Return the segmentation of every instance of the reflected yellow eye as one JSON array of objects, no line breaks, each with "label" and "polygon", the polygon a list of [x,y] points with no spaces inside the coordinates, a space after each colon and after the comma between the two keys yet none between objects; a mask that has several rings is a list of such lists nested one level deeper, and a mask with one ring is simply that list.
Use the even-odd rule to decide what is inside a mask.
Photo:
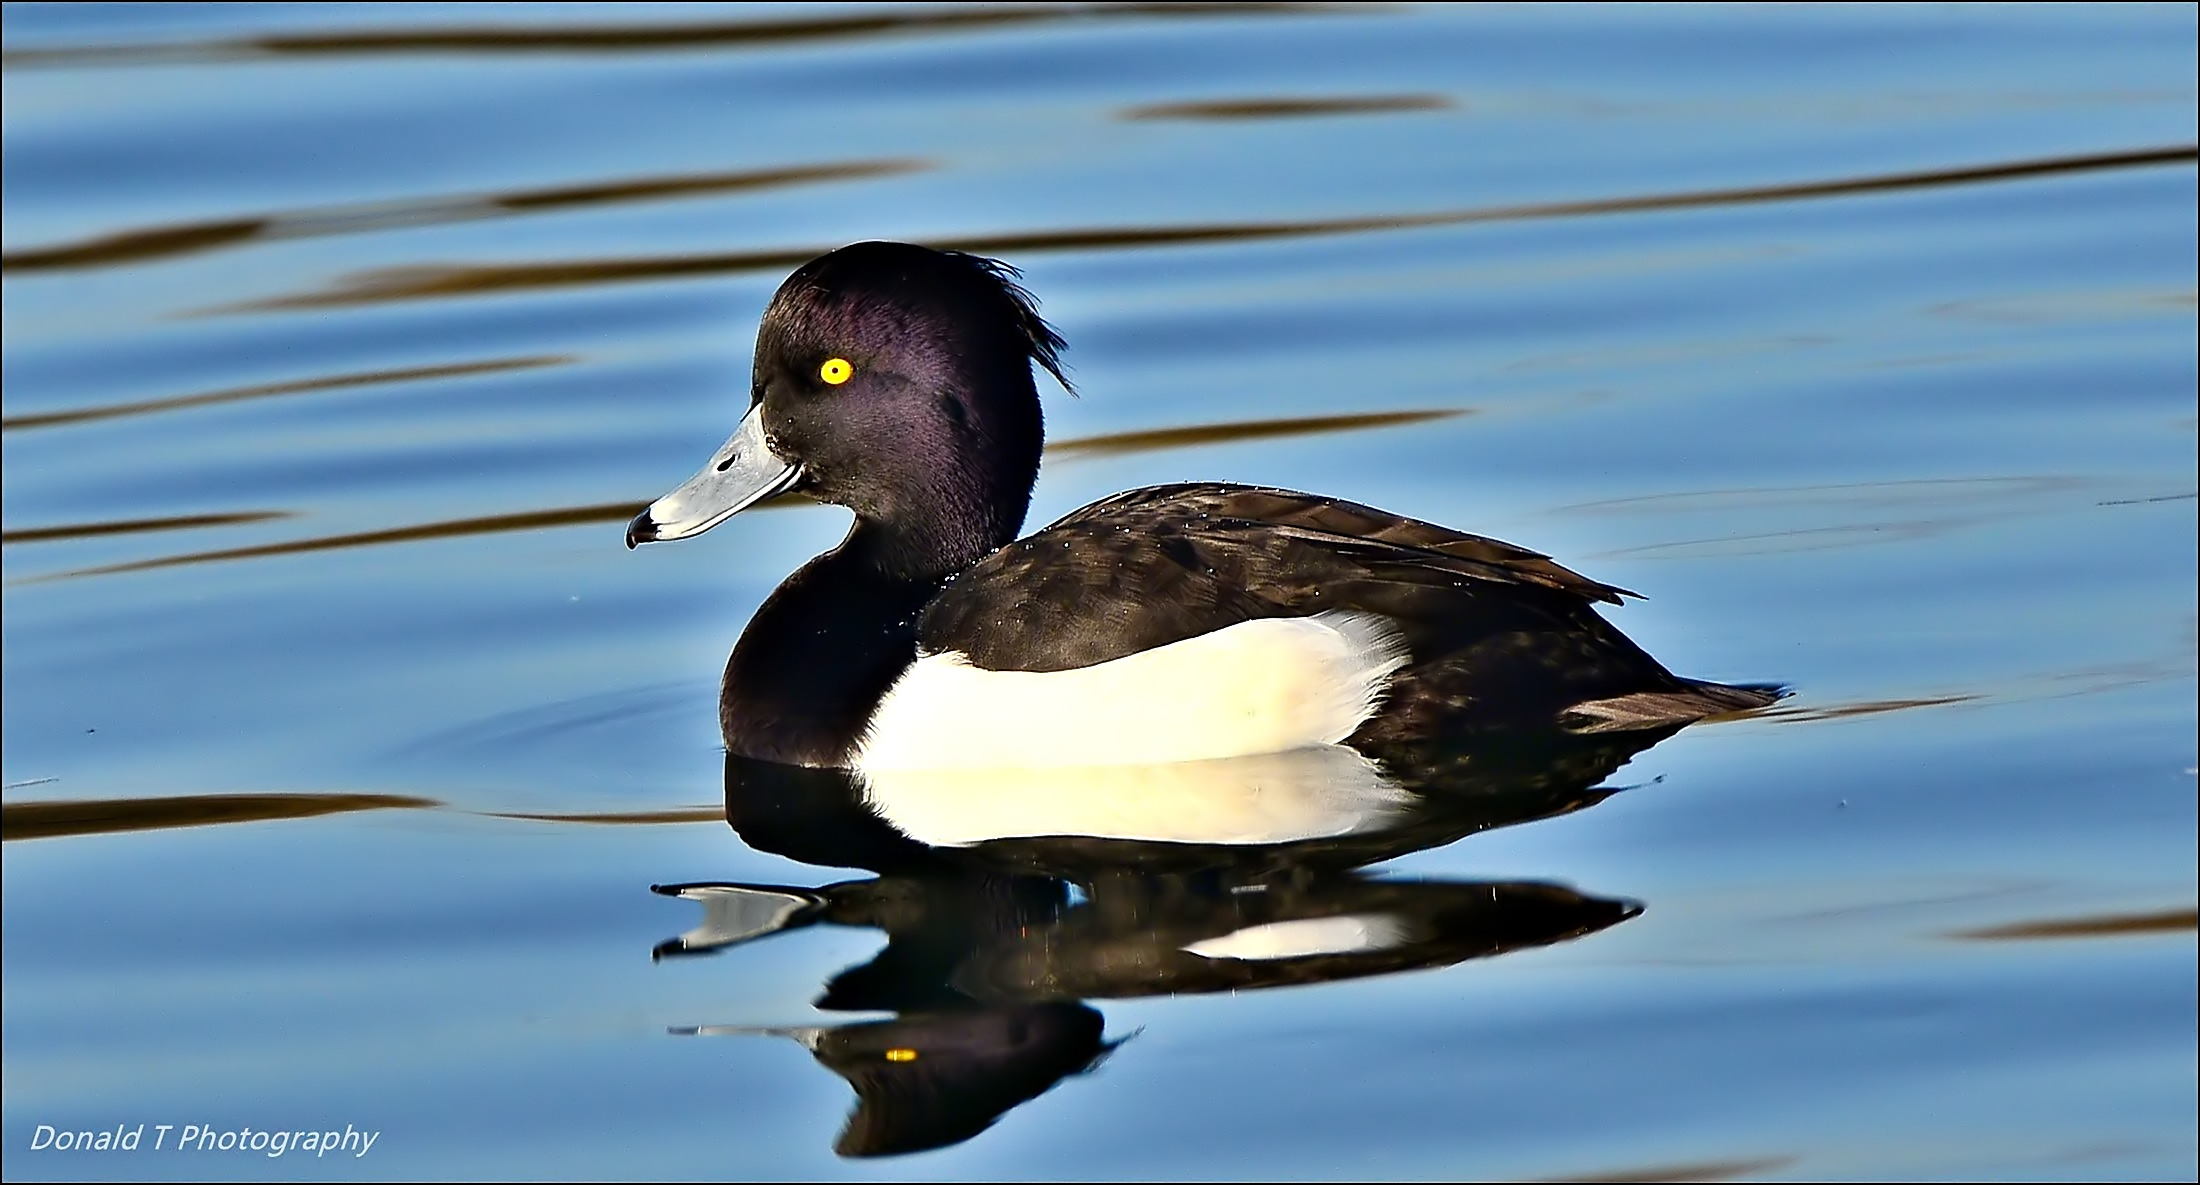
[{"label": "reflected yellow eye", "polygon": [[852,377],[853,367],[846,359],[836,357],[826,360],[820,368],[819,377],[828,384],[837,385],[845,383]]},{"label": "reflected yellow eye", "polygon": [[907,1062],[915,1060],[918,1055],[916,1050],[905,1048],[893,1048],[885,1051],[885,1059],[891,1062]]}]

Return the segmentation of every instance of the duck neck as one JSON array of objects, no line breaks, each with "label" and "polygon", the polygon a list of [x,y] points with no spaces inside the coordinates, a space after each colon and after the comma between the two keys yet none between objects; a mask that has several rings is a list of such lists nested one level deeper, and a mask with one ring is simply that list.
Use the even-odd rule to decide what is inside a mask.
[{"label": "duck neck", "polygon": [[1017,536],[1028,496],[1010,510],[870,518],[859,515],[848,536],[833,553],[871,579],[931,585],[935,590],[941,582],[967,569]]},{"label": "duck neck", "polygon": [[729,659],[722,684],[721,727],[729,752],[762,760],[813,766],[848,765],[876,703],[915,659],[919,618],[946,581],[1014,537],[1021,524],[1020,506],[1012,521],[994,524],[912,524],[860,517],[842,544],[805,565],[778,587],[751,620]]}]

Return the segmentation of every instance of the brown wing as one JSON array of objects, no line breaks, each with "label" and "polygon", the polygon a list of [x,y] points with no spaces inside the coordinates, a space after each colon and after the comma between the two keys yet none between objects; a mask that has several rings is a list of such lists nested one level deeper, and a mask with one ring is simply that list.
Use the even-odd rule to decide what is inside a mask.
[{"label": "brown wing", "polygon": [[1538,585],[1593,601],[1621,605],[1623,597],[1642,597],[1639,593],[1591,580],[1529,549],[1351,502],[1276,488],[1219,483],[1183,483],[1134,489],[1113,495],[1070,513],[1046,530],[1121,516],[1195,515],[1213,520],[1258,524],[1338,547],[1358,547],[1375,562],[1424,563],[1475,579]]},{"label": "brown wing", "polygon": [[919,637],[926,651],[956,650],[987,669],[1064,670],[1102,662],[1255,618],[1354,610],[1384,614],[1403,628],[1418,660],[1493,633],[1583,633],[1649,662],[1587,607],[1593,601],[1617,603],[1626,590],[1592,581],[1535,552],[1357,504],[1284,490],[1214,483],[1150,486],[1100,500],[993,554],[952,582],[926,611]]}]

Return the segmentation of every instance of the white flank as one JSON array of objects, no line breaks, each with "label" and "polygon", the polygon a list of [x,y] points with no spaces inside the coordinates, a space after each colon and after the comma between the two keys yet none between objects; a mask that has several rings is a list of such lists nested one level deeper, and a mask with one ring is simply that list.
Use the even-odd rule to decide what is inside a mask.
[{"label": "white flank", "polygon": [[1279,752],[1344,740],[1373,712],[1392,674],[1408,660],[1402,636],[1386,618],[1371,614],[1328,612],[1309,617],[1256,619],[1089,667],[1057,672],[991,671],[972,666],[959,651],[920,657],[885,696],[870,722],[856,765],[863,769],[1025,768],[1180,762]]},{"label": "white flank", "polygon": [[1274,844],[1378,830],[1403,815],[1414,795],[1384,777],[1376,763],[1346,746],[1326,745],[1277,754],[1166,764],[1010,769],[864,771],[869,806],[897,829],[930,846],[961,846],[994,839],[1069,835],[1166,842],[1225,844]]},{"label": "white flank", "polygon": [[1184,951],[1204,958],[1249,961],[1267,961],[1323,955],[1358,953],[1392,948],[1404,943],[1408,929],[1403,919],[1391,914],[1371,913],[1300,919],[1254,926],[1182,947]]}]

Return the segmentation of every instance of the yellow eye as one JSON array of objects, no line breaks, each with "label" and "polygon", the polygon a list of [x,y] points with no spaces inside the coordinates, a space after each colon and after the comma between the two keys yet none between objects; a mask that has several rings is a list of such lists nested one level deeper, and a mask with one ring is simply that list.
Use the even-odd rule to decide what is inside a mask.
[{"label": "yellow eye", "polygon": [[891,1062],[908,1062],[916,1060],[918,1055],[916,1050],[905,1048],[892,1048],[885,1051],[885,1059]]},{"label": "yellow eye", "polygon": [[824,382],[831,385],[839,385],[845,383],[852,377],[853,367],[846,359],[836,357],[826,360],[820,368],[819,375]]}]

